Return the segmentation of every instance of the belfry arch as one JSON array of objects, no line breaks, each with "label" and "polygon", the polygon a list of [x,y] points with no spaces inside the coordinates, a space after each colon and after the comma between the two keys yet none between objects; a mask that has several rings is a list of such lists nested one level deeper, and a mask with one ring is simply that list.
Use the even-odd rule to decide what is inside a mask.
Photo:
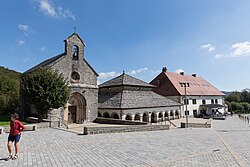
[{"label": "belfry arch", "polygon": [[69,100],[68,111],[68,122],[71,123],[83,123],[86,119],[86,100],[83,95],[82,95],[79,93],[72,93],[70,96]]}]

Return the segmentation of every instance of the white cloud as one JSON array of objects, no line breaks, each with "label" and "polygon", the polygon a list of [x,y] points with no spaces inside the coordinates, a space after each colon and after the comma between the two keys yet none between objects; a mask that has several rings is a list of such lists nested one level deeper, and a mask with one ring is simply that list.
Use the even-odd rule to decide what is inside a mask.
[{"label": "white cloud", "polygon": [[144,68],[142,68],[137,70],[133,70],[130,72],[129,73],[129,74],[134,75],[135,75],[142,72],[147,71],[149,69],[146,67]]},{"label": "white cloud", "polygon": [[75,20],[75,16],[69,11],[71,10],[65,9],[64,9],[61,7],[56,8],[58,9],[58,15],[64,18],[73,18],[71,19]]},{"label": "white cloud", "polygon": [[41,0],[37,1],[39,2],[39,7],[40,11],[44,13],[46,15],[56,18],[70,18],[74,20],[75,20],[75,16],[72,14],[70,10],[66,9],[63,8],[59,6],[60,7],[56,7],[51,1],[47,0]]},{"label": "white cloud", "polygon": [[36,33],[30,26],[23,24],[18,24],[17,27],[21,30],[22,30],[25,36],[27,36],[29,34],[35,34]]},{"label": "white cloud", "polygon": [[184,72],[184,70],[180,69],[177,70],[173,72],[178,73]]},{"label": "white cloud", "polygon": [[17,44],[19,45],[23,45],[27,43],[23,40],[17,40]]},{"label": "white cloud", "polygon": [[204,49],[208,49],[209,52],[210,50],[210,52],[215,50],[215,46],[214,46],[211,44],[204,44],[206,45],[201,45],[200,48]]},{"label": "white cloud", "polygon": [[99,75],[98,79],[107,79],[112,78],[118,76],[118,73],[117,73],[113,71],[114,72],[109,72],[103,73],[105,72],[99,73]]},{"label": "white cloud", "polygon": [[30,27],[28,25],[18,24],[18,28],[21,30],[26,31],[28,31]]},{"label": "white cloud", "polygon": [[233,57],[249,56],[250,56],[250,42],[246,41],[247,42],[236,43],[231,46],[231,47],[233,50],[232,54],[230,55]]},{"label": "white cloud", "polygon": [[225,57],[223,54],[217,54],[213,57],[217,59]]},{"label": "white cloud", "polygon": [[39,6],[41,11],[45,14],[51,16],[56,17],[57,15],[56,11],[55,11],[53,3],[48,1],[49,0],[40,0],[39,2],[40,6]]}]

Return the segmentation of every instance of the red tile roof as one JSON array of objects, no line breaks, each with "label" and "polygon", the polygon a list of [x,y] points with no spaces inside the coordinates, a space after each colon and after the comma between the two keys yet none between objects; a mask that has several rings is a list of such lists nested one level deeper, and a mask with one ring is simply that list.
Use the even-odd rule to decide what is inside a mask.
[{"label": "red tile roof", "polygon": [[[187,95],[209,95],[224,96],[224,94],[215,87],[212,85],[207,81],[201,77],[197,77],[186,75],[182,75],[178,73],[168,72],[162,72],[161,74],[154,79],[151,83],[157,86],[156,84],[158,79],[160,83],[158,84],[161,84],[163,78],[167,79],[171,82],[167,82],[167,86],[166,83],[164,86],[168,87],[168,90],[164,90],[165,88],[163,87],[158,90],[156,90],[156,92],[165,96],[168,95],[175,95],[173,94],[179,95],[185,95],[185,90],[183,86],[182,88],[180,82],[184,82],[189,83],[189,87],[187,87]],[[168,92],[175,92],[177,93],[172,93],[168,94]],[[167,77],[163,77],[162,75],[163,74]],[[171,89],[176,89],[173,91],[169,89]]]}]

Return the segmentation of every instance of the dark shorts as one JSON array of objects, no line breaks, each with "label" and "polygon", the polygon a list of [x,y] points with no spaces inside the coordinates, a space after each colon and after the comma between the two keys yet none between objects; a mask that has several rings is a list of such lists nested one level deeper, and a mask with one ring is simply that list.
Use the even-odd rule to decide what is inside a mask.
[{"label": "dark shorts", "polygon": [[21,137],[21,134],[16,135],[14,136],[10,134],[9,133],[8,139],[8,143],[10,141],[14,142],[15,140],[15,143],[18,143]]}]

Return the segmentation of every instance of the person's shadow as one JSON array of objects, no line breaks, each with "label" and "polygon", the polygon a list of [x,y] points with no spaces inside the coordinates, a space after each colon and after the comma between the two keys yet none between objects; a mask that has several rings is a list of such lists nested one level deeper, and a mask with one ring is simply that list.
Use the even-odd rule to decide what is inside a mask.
[{"label": "person's shadow", "polygon": [[7,158],[0,158],[0,161],[6,161]]}]

